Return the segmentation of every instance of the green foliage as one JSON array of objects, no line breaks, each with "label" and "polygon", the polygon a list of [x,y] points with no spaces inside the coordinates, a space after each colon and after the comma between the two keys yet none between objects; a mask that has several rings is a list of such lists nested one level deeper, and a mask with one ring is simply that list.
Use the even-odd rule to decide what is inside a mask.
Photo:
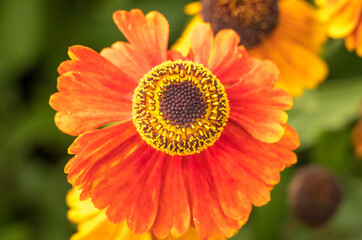
[{"label": "green foliage", "polygon": [[294,107],[289,113],[289,121],[288,123],[296,129],[300,136],[301,142],[301,148],[306,148],[311,146],[323,132],[330,130],[335,130],[343,128],[350,122],[356,118],[362,97],[362,75],[360,76],[347,79],[341,79],[335,80],[329,79],[317,89],[313,91],[306,91],[301,97],[294,99]]}]

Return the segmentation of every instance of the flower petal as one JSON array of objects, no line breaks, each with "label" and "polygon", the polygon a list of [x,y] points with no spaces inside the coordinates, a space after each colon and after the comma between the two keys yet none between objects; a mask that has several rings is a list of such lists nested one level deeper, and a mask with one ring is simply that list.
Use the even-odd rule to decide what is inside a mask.
[{"label": "flower petal", "polygon": [[75,191],[77,190],[73,189],[67,193],[67,203],[70,208],[68,212],[68,218],[74,223],[78,224],[78,232],[71,236],[71,240],[100,240],[98,239],[107,240],[152,240],[152,237],[150,233],[139,235],[134,233],[128,229],[126,221],[118,224],[111,223],[105,214],[105,212],[95,208],[93,204],[90,199],[80,201],[80,191]]},{"label": "flower petal", "polygon": [[[97,177],[88,171],[98,171],[96,163],[102,160],[102,164],[112,162],[116,157],[128,155],[132,148],[138,146],[142,146],[144,142],[138,142],[139,138],[139,135],[134,126],[132,121],[125,122],[101,129],[90,131],[79,136],[68,149],[69,154],[76,154],[67,164],[65,167],[65,172],[68,173],[68,181],[79,188],[83,188],[90,183]],[[131,143],[136,144],[130,148]],[[82,194],[84,195],[84,190]],[[82,198],[87,198],[88,196]]]},{"label": "flower petal", "polygon": [[[296,149],[299,145],[299,138],[295,131],[290,127],[285,124],[285,133],[280,141],[276,143],[264,143],[259,141],[254,138],[232,121],[230,121],[224,129],[223,134],[217,142],[212,150],[218,156],[223,160],[223,167],[233,178],[235,182],[240,182],[238,190],[243,192],[254,205],[259,206],[266,204],[270,199],[269,193],[273,186],[279,182],[280,176],[280,172],[286,167],[296,162],[296,156],[291,150]],[[233,207],[234,201],[225,202],[226,206]]]},{"label": "flower petal", "polygon": [[233,165],[236,156],[232,156],[218,147],[218,145],[216,145],[206,150],[205,149],[205,154],[207,161],[208,159],[211,174],[214,181],[215,187],[220,205],[225,215],[232,219],[237,220],[242,223],[242,224],[246,222],[248,218],[251,211],[251,203],[244,191],[245,180],[240,181],[239,177],[235,177],[233,167],[229,168],[230,165]]},{"label": "flower petal", "polygon": [[[323,80],[324,80],[328,73],[328,66],[316,53],[296,43],[292,40],[284,39],[282,43],[276,39],[270,39],[270,41],[258,50],[249,52],[251,56],[263,59],[269,59],[277,65],[280,71],[280,81],[276,83],[276,87],[280,87],[284,89],[294,96],[298,96],[302,94],[304,88],[314,89]],[[308,62],[308,68],[304,67],[306,62]],[[293,55],[289,53],[293,51]]]},{"label": "flower petal", "polygon": [[341,38],[346,36],[352,32],[354,31],[360,20],[362,4],[362,2],[360,1],[350,0],[352,1],[347,1],[339,10],[338,12],[337,12],[331,17],[330,22],[328,26],[328,35],[334,38]]},{"label": "flower petal", "polygon": [[181,53],[176,50],[169,50],[167,54],[167,59],[173,61],[182,59],[180,60],[189,60],[185,57],[183,57]]},{"label": "flower petal", "polygon": [[150,230],[155,220],[158,209],[159,198],[163,165],[165,154],[160,152],[156,152],[152,147],[145,146],[136,149],[136,150],[116,165],[107,168],[106,177],[99,178],[100,184],[92,191],[94,192],[93,201],[96,207],[101,208],[107,207],[106,213],[109,219],[114,222],[120,222],[127,218],[128,227],[136,233],[144,233]]},{"label": "flower petal", "polygon": [[223,212],[218,202],[214,183],[210,173],[208,163],[203,153],[196,155],[191,155],[184,158],[184,162],[188,178],[189,193],[192,197],[191,202],[192,209],[193,223],[199,234],[201,239],[206,239],[212,235],[214,231],[220,232],[225,236],[230,237],[233,235],[234,229],[238,229],[240,225],[238,221],[228,218]]},{"label": "flower petal", "polygon": [[226,84],[233,83],[239,80],[243,74],[250,70],[249,67],[250,67],[247,60],[248,59],[248,55],[244,47],[238,47],[240,40],[239,36],[235,31],[231,30],[222,30],[215,36],[214,47],[214,52],[210,66],[210,70],[218,77],[222,84]]},{"label": "flower petal", "polygon": [[116,11],[113,16],[113,18],[117,26],[127,39],[134,49],[143,54],[148,62],[149,66],[153,67],[165,61],[166,60],[168,43],[169,30],[169,26],[167,21],[163,15],[155,11],[148,13],[145,17],[141,10],[137,9],[134,9],[129,12],[125,11]]},{"label": "flower petal", "polygon": [[140,79],[148,72],[152,69],[153,65],[149,62],[146,55],[140,50],[135,48],[130,44],[126,42],[115,42],[110,48],[106,48],[101,51],[101,55],[103,56],[111,62],[116,66],[123,71],[126,70],[126,74],[131,78],[138,84]]},{"label": "flower petal", "polygon": [[277,80],[278,72],[274,64],[270,62],[266,61],[263,62],[255,60],[256,64],[254,70],[250,71],[242,80],[226,89],[229,100],[230,108],[230,113],[229,117],[236,122],[242,127],[246,129],[251,135],[261,141],[270,143],[279,141],[284,132],[283,124],[285,124],[288,118],[286,113],[283,111],[291,109],[292,103],[292,99],[285,91],[272,88],[273,83]]},{"label": "flower petal", "polygon": [[194,28],[191,34],[191,54],[193,57],[193,61],[197,63],[200,63],[207,67],[209,66],[209,62],[211,55],[213,44],[213,33],[210,25],[209,24],[201,23]]},{"label": "flower petal", "polygon": [[50,99],[50,105],[58,112],[55,117],[55,122],[59,129],[64,132],[71,135],[77,135],[91,129],[94,129],[107,123],[127,120],[131,118],[132,100],[131,92],[110,87],[103,84],[100,76],[75,72],[68,72],[58,77],[58,89],[60,92],[53,94]]},{"label": "flower petal", "polygon": [[127,122],[86,133],[77,138],[68,151],[76,155],[67,164],[65,170],[68,174],[68,180],[79,189],[82,189],[81,200],[91,196],[93,202],[97,208],[102,209],[107,208],[106,213],[109,219],[116,223],[120,222],[126,219],[130,229],[137,233],[143,233],[149,231],[155,219],[157,213],[158,203],[161,181],[164,153],[157,152],[142,141],[132,122]]},{"label": "flower petal", "polygon": [[[305,88],[312,89],[316,88],[326,77],[328,73],[328,66],[319,55],[323,44],[327,39],[324,27],[317,18],[316,9],[306,1],[297,0],[299,1],[279,1],[278,3],[280,16],[279,23],[272,34],[261,44],[247,50],[250,56],[260,59],[267,59],[275,63],[280,71],[280,78],[276,86],[284,89],[293,96],[298,96],[302,94]],[[308,67],[305,66],[308,62]]]},{"label": "flower petal", "polygon": [[88,130],[94,129],[107,123],[131,119],[131,111],[133,90],[136,86],[136,84],[111,63],[97,53],[88,48],[80,46],[74,46],[69,49],[69,54],[72,60],[66,61],[61,64],[58,70],[61,75],[58,79],[58,83],[57,87],[59,92],[52,95],[50,99],[50,104],[55,110],[60,111],[56,114],[55,121],[59,129],[64,132],[71,135],[78,135]]},{"label": "flower petal", "polygon": [[182,236],[186,232],[190,225],[190,213],[187,193],[184,181],[182,162],[182,157],[178,156],[171,157],[169,156],[165,162],[163,181],[163,186],[161,192],[159,207],[159,211],[153,228],[153,232],[156,237],[163,240],[171,232],[173,236],[178,237]]}]

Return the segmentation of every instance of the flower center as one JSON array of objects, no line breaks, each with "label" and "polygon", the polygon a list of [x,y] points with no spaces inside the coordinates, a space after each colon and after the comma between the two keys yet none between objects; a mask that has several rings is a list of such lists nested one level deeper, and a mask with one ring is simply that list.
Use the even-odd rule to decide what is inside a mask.
[{"label": "flower center", "polygon": [[277,0],[202,0],[202,14],[205,21],[210,23],[211,26],[215,33],[223,29],[227,29],[231,28],[237,32],[241,38],[241,43],[247,47],[251,47],[259,44],[268,37],[272,33],[276,26],[278,21],[278,9]]},{"label": "flower center", "polygon": [[215,76],[206,68],[202,65],[189,61],[176,60],[178,61],[167,61],[155,67],[143,77],[135,91],[133,98],[133,121],[143,140],[156,149],[171,155],[188,155],[201,152],[209,146],[213,145],[220,135],[225,125],[229,115],[229,109],[228,100],[223,86]]}]

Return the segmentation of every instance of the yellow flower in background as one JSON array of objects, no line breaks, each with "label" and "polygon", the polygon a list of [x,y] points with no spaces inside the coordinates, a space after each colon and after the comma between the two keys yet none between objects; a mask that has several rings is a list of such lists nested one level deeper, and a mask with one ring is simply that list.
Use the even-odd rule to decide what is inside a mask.
[{"label": "yellow flower in background", "polygon": [[275,86],[288,91],[292,96],[298,96],[302,94],[305,89],[314,89],[325,79],[328,73],[328,68],[326,64],[319,56],[322,45],[327,39],[324,28],[317,17],[317,10],[305,1],[299,0],[249,0],[245,1],[229,0],[203,0],[205,1],[192,3],[185,7],[185,12],[190,15],[195,15],[180,38],[173,47],[186,55],[190,47],[189,36],[196,23],[205,21],[210,23],[215,33],[222,29],[231,28],[238,32],[241,38],[241,43],[245,45],[251,57],[272,60],[278,67],[280,71],[280,79]]},{"label": "yellow flower in background", "polygon": [[[68,192],[66,199],[67,204],[70,208],[67,215],[69,220],[75,224],[77,224],[77,231],[69,240],[158,240],[150,233],[140,234],[136,234],[128,228],[126,221],[116,224],[111,222],[107,217],[104,210],[100,210],[94,207],[91,198],[80,202],[80,191],[73,189]],[[171,235],[164,240],[200,240],[195,228],[190,228],[182,237],[178,238],[172,237]],[[212,240],[225,240],[226,238],[220,235],[215,235],[209,239]]]},{"label": "yellow flower in background", "polygon": [[345,38],[345,44],[346,48],[350,51],[356,50],[358,56],[362,57],[362,0],[316,0],[317,5],[320,6],[320,13],[319,15],[322,21],[326,23],[327,27],[327,33],[329,37],[336,38]]}]

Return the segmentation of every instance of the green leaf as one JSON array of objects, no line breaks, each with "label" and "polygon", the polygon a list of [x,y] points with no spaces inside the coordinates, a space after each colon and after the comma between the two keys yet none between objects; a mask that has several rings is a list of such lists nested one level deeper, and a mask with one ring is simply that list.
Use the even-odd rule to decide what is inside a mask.
[{"label": "green leaf", "polygon": [[351,140],[350,142],[352,127],[352,123],[348,127],[338,131],[325,132],[317,141],[310,150],[310,155],[311,159],[314,163],[318,163],[328,168],[334,172],[339,173],[346,173],[352,169],[353,165],[353,161],[354,157],[351,148]]},{"label": "green leaf", "polygon": [[362,76],[353,78],[327,81],[318,89],[314,91],[306,91],[301,97],[294,100],[294,107],[289,113],[289,121],[288,123],[296,129],[300,136],[301,144],[301,148],[306,148],[313,144],[318,137],[324,132],[328,130],[337,130],[342,128],[352,120],[356,118],[358,113],[358,108],[362,99]]}]

